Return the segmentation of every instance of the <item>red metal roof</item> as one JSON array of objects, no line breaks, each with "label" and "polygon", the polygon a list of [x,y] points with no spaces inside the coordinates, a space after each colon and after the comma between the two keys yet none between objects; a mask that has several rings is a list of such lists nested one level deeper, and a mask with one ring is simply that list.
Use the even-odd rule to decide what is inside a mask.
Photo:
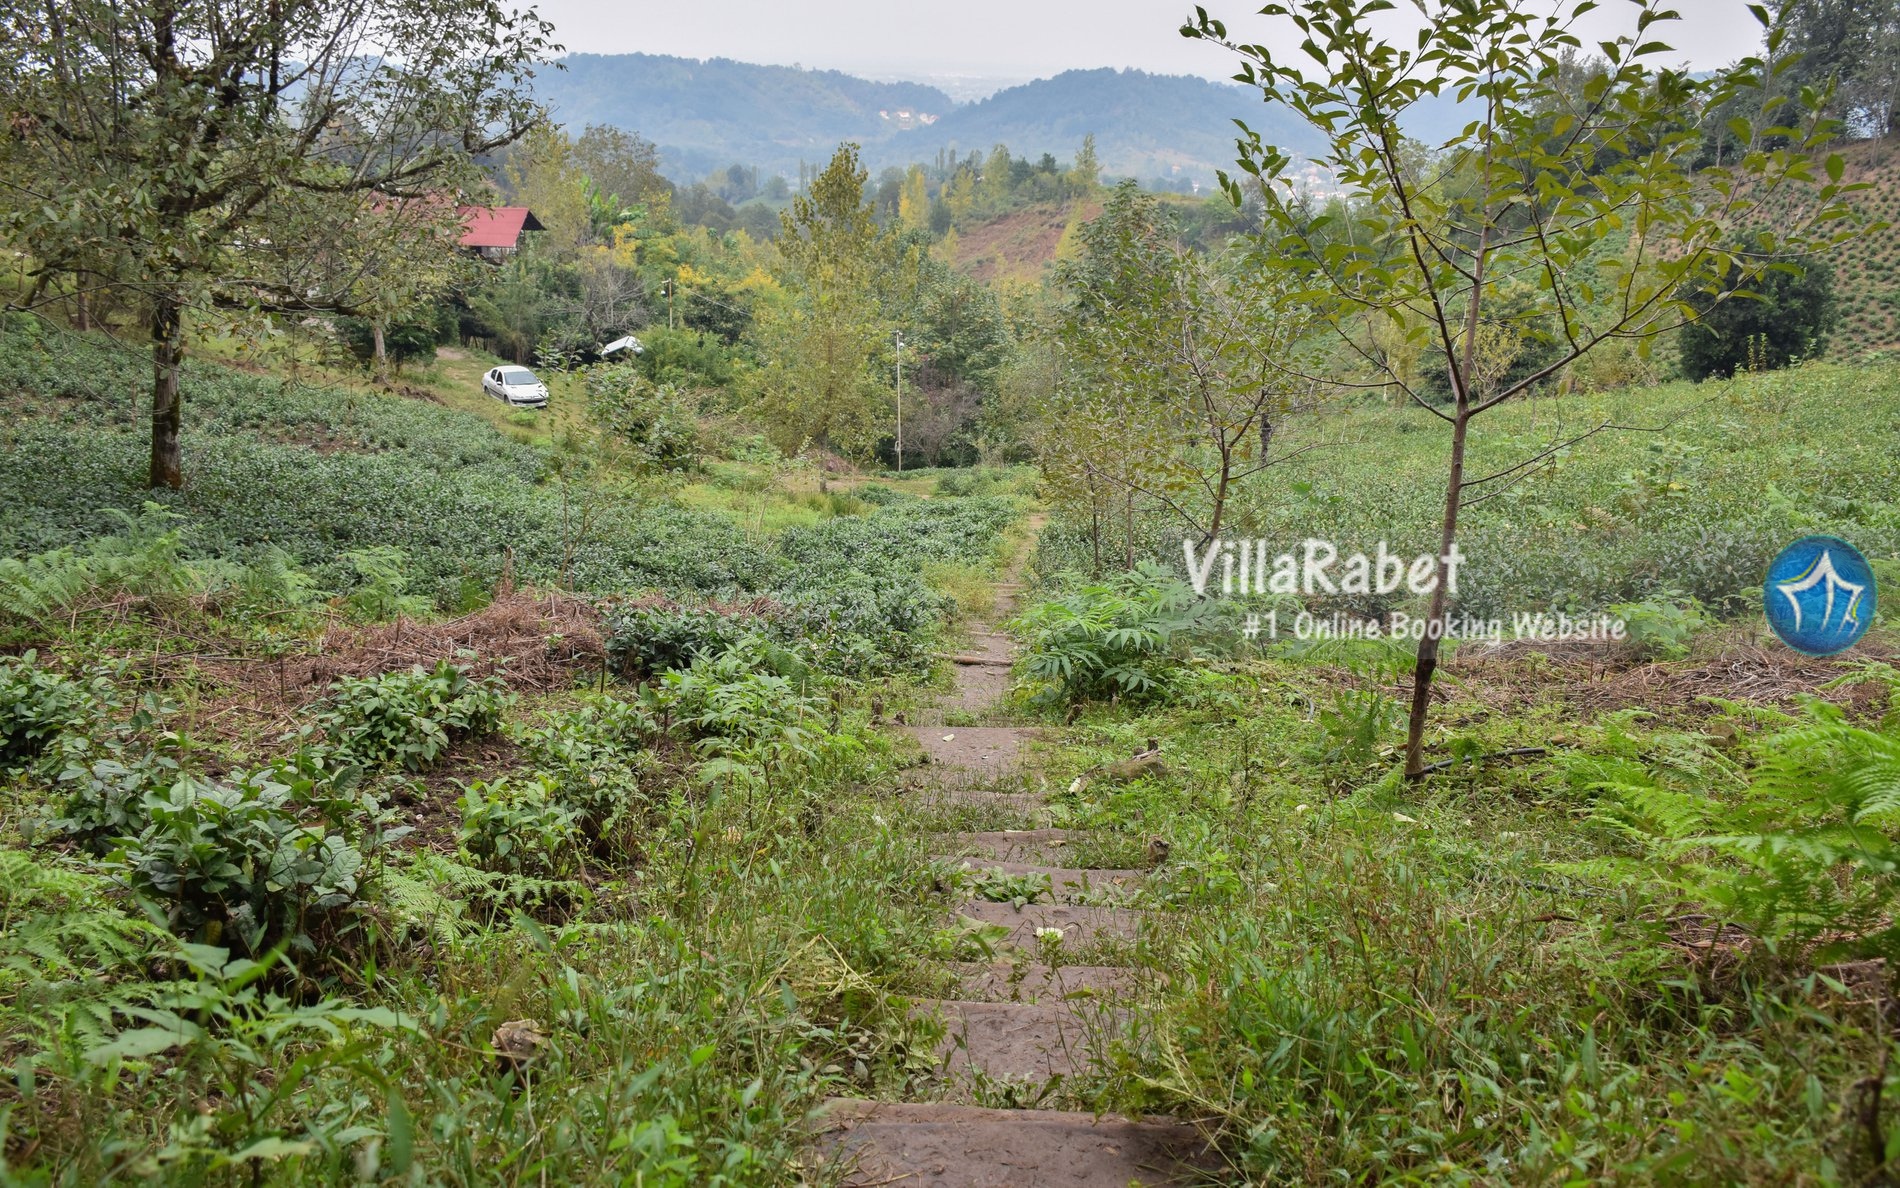
[{"label": "red metal roof", "polygon": [[527,207],[465,207],[460,211],[465,228],[459,245],[471,248],[513,248],[518,246],[521,232],[545,229]]}]

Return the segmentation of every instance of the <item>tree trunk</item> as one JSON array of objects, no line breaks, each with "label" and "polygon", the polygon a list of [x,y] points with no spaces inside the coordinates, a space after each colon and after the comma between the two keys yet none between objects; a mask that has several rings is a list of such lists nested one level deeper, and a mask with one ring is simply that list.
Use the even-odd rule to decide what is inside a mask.
[{"label": "tree trunk", "polygon": [[1454,543],[1462,494],[1462,478],[1469,414],[1462,400],[1454,423],[1448,483],[1441,535],[1441,546],[1436,566],[1437,582],[1432,594],[1427,628],[1417,650],[1405,756],[1405,774],[1408,781],[1420,780],[1423,763],[1423,736],[1428,717],[1430,697],[1440,644],[1437,632],[1448,608],[1447,559]]},{"label": "tree trunk", "polygon": [[153,347],[153,399],[149,486],[177,489],[183,486],[180,446],[181,408],[180,374],[184,353],[182,303],[175,294],[165,293],[158,298],[152,315],[151,328]]},{"label": "tree trunk", "polygon": [[91,330],[91,321],[87,295],[83,287],[84,279],[80,281],[81,287],[74,293],[74,328],[82,334]]},{"label": "tree trunk", "polygon": [[1124,571],[1132,571],[1135,566],[1135,545],[1133,533],[1133,493],[1132,489],[1125,494],[1123,514],[1124,548]]},{"label": "tree trunk", "polygon": [[373,346],[373,373],[375,381],[384,385],[388,382],[388,364],[385,344],[384,321],[380,316],[371,319]]}]

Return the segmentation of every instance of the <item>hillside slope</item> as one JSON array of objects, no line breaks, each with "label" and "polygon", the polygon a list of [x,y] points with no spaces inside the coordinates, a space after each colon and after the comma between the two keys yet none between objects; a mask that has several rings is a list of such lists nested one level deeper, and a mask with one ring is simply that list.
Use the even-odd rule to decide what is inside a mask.
[{"label": "hillside slope", "polygon": [[1889,351],[1900,346],[1900,137],[1851,145],[1842,151],[1849,164],[1846,180],[1873,182],[1874,189],[1862,195],[1858,204],[1873,217],[1891,224],[1885,231],[1852,239],[1836,258],[1835,289],[1842,321],[1829,349],[1836,358],[1861,358],[1877,351]]},{"label": "hillside slope", "polygon": [[874,82],[838,72],[644,54],[574,54],[536,80],[537,95],[573,130],[598,122],[637,132],[660,146],[663,169],[676,180],[691,180],[735,162],[793,176],[800,164],[826,161],[841,141],[857,142],[871,168],[934,160],[942,149],[986,153],[999,142],[1032,159],[1046,152],[1066,162],[1090,133],[1106,174],[1196,180],[1207,183],[1233,160],[1234,118],[1244,118],[1270,140],[1302,152],[1317,147],[1309,130],[1289,122],[1284,109],[1262,105],[1257,91],[1196,78],[1111,69],[1078,70],[1008,88],[978,103],[959,106],[941,90],[923,84]]},{"label": "hillside slope", "polygon": [[879,83],[838,72],[644,54],[573,54],[562,61],[562,70],[544,72],[536,81],[537,96],[552,107],[556,119],[575,131],[588,124],[608,124],[639,133],[660,147],[663,169],[677,180],[690,180],[735,162],[794,175],[800,162],[824,162],[842,141],[856,141],[869,150],[897,135],[903,123],[939,116],[955,107],[952,100],[936,88],[909,82]]},{"label": "hillside slope", "polygon": [[939,145],[953,145],[965,153],[1004,142],[1015,153],[1033,158],[1046,151],[1065,160],[1088,134],[1096,136],[1098,156],[1106,173],[1142,179],[1186,177],[1211,184],[1216,169],[1230,168],[1234,159],[1235,119],[1244,119],[1267,140],[1304,154],[1322,147],[1311,130],[1291,119],[1284,107],[1264,105],[1258,90],[1196,78],[1103,68],[1071,71],[1000,91],[988,99],[953,110],[934,124],[902,133],[892,147],[918,146],[910,156],[927,160]]}]

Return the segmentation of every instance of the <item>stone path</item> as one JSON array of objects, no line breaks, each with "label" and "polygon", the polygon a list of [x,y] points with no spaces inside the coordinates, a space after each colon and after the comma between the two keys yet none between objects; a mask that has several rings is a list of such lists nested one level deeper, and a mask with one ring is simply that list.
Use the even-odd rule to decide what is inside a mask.
[{"label": "stone path", "polygon": [[[1033,728],[909,726],[929,761],[899,792],[927,820],[934,811],[1022,827],[930,834],[931,849],[943,860],[1007,888],[1029,875],[1046,878],[1050,891],[1021,906],[971,895],[957,910],[964,918],[1003,930],[993,962],[950,962],[959,998],[918,1004],[944,1024],[935,1077],[915,1100],[898,1103],[839,1099],[828,1103],[817,1116],[819,1153],[847,1185],[946,1188],[1121,1188],[1203,1182],[1219,1164],[1196,1127],[1171,1119],[1130,1119],[1047,1109],[985,1108],[984,1101],[1043,1103],[1060,1096],[1064,1083],[1101,1061],[1131,1010],[1145,974],[1120,962],[1140,936],[1145,913],[1121,905],[1146,874],[1132,869],[1088,869],[1063,860],[1087,842],[1083,833],[1035,827],[1047,819],[1040,792],[1025,791],[1034,781]],[[985,624],[957,657],[955,692],[939,710],[967,719],[994,706],[1007,690],[1010,640]],[[1003,583],[993,618],[1007,619],[1020,586]]]}]

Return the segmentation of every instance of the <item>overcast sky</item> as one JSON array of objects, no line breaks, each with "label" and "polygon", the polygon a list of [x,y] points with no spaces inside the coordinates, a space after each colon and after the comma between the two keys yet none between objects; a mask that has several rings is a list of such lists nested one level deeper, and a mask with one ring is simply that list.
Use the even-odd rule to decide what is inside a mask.
[{"label": "overcast sky", "polygon": [[[640,52],[846,70],[858,74],[958,74],[1012,78],[1045,77],[1067,69],[1111,66],[1224,78],[1233,69],[1223,50],[1179,37],[1177,30],[1194,5],[1167,0],[945,0],[923,5],[896,0],[700,0],[618,3],[607,0],[540,0],[538,7],[557,26],[557,39],[572,52]],[[1719,66],[1755,50],[1760,30],[1741,0],[1676,0],[1684,20],[1651,29],[1698,69]],[[1201,0],[1237,37],[1276,44],[1263,17],[1246,18],[1259,4]],[[1633,27],[1633,3],[1607,0],[1601,10],[1586,17],[1585,35],[1592,40]],[[1417,14],[1401,0],[1400,18]]]}]

